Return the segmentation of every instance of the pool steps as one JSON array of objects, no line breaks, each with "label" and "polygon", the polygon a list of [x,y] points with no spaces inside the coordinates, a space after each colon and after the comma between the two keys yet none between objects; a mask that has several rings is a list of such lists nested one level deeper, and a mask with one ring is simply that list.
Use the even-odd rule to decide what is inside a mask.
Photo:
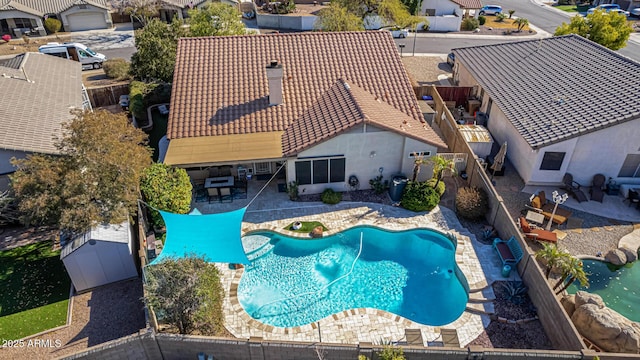
[{"label": "pool steps", "polygon": [[264,244],[246,254],[249,261],[253,262],[255,260],[269,253],[276,246],[270,243],[270,241],[266,241]]}]

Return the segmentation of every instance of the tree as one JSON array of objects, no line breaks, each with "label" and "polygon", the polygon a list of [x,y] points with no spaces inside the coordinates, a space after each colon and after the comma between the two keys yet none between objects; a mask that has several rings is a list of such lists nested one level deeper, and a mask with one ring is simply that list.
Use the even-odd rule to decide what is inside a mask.
[{"label": "tree", "polygon": [[[180,168],[176,168],[163,164],[155,163],[145,169],[141,179],[141,183],[140,188],[145,199],[148,204],[155,208],[173,213],[184,214],[189,212],[192,196],[192,187],[189,177],[185,169]],[[152,209],[152,220],[154,224],[159,227],[164,225],[161,215],[156,211]]]},{"label": "tree", "polygon": [[14,196],[8,190],[0,193],[0,227],[12,224],[18,223],[20,219],[16,201]]},{"label": "tree", "polygon": [[509,9],[508,12],[509,16],[507,17],[510,19],[512,19],[512,17],[515,12],[515,10],[511,9]]},{"label": "tree", "polygon": [[585,17],[579,16],[572,17],[569,24],[564,23],[556,29],[555,36],[572,34],[576,34],[595,42],[612,50],[617,50],[625,47],[630,35],[632,31],[632,27],[624,15],[613,12],[607,13],[597,9],[593,14],[589,14]]},{"label": "tree", "polygon": [[433,178],[437,180],[434,188],[436,188],[443,177],[445,172],[450,172],[452,176],[456,174],[455,164],[453,160],[447,159],[441,156],[435,156],[431,157],[428,162],[434,165],[433,174]]},{"label": "tree", "polygon": [[[332,2],[332,8],[334,3],[338,6],[345,8],[345,11],[358,17],[363,21],[367,17],[371,15],[377,15],[387,22],[394,24],[402,28],[414,25],[421,21],[418,17],[412,16],[400,0],[338,0]],[[323,15],[319,14],[320,18]]]},{"label": "tree", "polygon": [[521,32],[529,23],[528,19],[524,18],[517,18],[513,23],[517,25],[518,31],[519,32]]},{"label": "tree", "polygon": [[222,305],[224,294],[217,269],[214,263],[210,263],[201,257],[191,256],[183,259],[168,259],[154,265],[145,267],[145,279],[147,292],[144,298],[145,303],[153,308],[157,314],[162,314],[161,319],[170,324],[176,326],[181,334],[190,334],[196,332],[208,336],[217,335],[223,330],[223,322]]},{"label": "tree", "polygon": [[560,267],[562,271],[562,275],[558,282],[554,285],[553,290],[557,289],[566,281],[565,285],[555,292],[557,296],[559,294],[571,285],[575,280],[579,280],[581,287],[589,286],[588,279],[584,270],[582,261],[574,257],[570,256],[565,261],[561,262]]},{"label": "tree", "polygon": [[19,168],[11,177],[11,185],[19,202],[19,209],[23,215],[21,220],[28,225],[32,222],[57,225],[62,229],[78,232],[85,231],[93,226],[104,223],[119,223],[127,219],[129,213],[134,213],[139,195],[139,182],[143,171],[151,162],[151,151],[146,145],[148,135],[132,126],[125,115],[117,115],[103,110],[92,112],[75,111],[75,119],[63,125],[63,136],[54,143],[61,154],[58,156],[35,154],[19,160],[12,159],[12,164]]},{"label": "tree", "polygon": [[559,251],[556,244],[545,243],[542,244],[543,248],[535,253],[536,258],[542,260],[546,263],[546,267],[545,274],[548,280],[551,272],[551,271],[570,256],[568,253]]},{"label": "tree", "polygon": [[415,156],[414,158],[414,162],[412,178],[412,182],[417,182],[417,179],[421,169],[421,166],[429,162],[430,161],[423,156]]},{"label": "tree", "polygon": [[190,36],[196,37],[207,36],[242,35],[246,34],[245,27],[241,19],[242,14],[236,7],[226,4],[217,2],[208,4],[201,9],[194,9],[189,11]]},{"label": "tree", "polygon": [[142,29],[136,30],[135,35],[135,39],[137,51],[132,55],[131,62],[131,72],[137,80],[158,80],[166,82],[172,82],[173,74],[176,59],[177,43],[178,39],[187,35],[186,31],[182,26],[179,20],[175,19],[170,25],[164,24],[161,20],[154,18]]},{"label": "tree", "polygon": [[55,34],[59,31],[60,31],[62,24],[60,20],[53,18],[46,18],[44,22],[44,26],[46,29],[50,34]]},{"label": "tree", "polygon": [[315,25],[316,29],[333,32],[340,31],[364,31],[364,26],[363,19],[356,15],[350,12],[344,7],[335,2],[331,2],[330,6],[321,10],[318,15],[318,20]]},{"label": "tree", "polygon": [[118,12],[129,15],[136,21],[142,24],[143,28],[151,21],[152,17],[156,16],[160,7],[160,0],[112,0],[111,3],[112,8]]}]

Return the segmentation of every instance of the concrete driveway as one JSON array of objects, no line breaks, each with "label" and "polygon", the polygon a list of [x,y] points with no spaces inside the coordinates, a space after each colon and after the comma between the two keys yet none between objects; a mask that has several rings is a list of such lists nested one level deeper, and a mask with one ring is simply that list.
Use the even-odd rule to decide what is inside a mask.
[{"label": "concrete driveway", "polygon": [[134,36],[134,32],[131,23],[125,23],[121,24],[116,24],[116,27],[111,29],[83,31],[71,33],[71,41],[81,43],[95,51],[99,51],[135,47]]}]

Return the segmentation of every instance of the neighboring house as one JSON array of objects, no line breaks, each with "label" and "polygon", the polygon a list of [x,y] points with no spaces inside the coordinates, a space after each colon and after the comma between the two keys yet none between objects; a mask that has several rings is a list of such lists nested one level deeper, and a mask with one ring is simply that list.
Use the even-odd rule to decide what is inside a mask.
[{"label": "neighboring house", "polygon": [[[358,176],[361,189],[369,188],[368,181],[382,172],[386,177],[396,172],[411,173],[416,155],[431,156],[446,145],[425,121],[393,40],[387,32],[299,33],[246,36],[187,38],[179,39],[170,110],[168,129],[169,146],[165,158],[165,163],[189,169],[204,168],[216,165],[232,165],[234,170],[241,167],[256,175],[275,173],[279,164],[287,160],[286,173],[287,181],[299,181],[302,190],[312,194],[329,187],[343,192],[350,175]],[[426,170],[420,173],[425,177],[431,174]]]},{"label": "neighboring house", "polygon": [[46,35],[44,24],[44,19],[48,17],[56,18],[61,21],[64,31],[76,31],[111,28],[113,26],[108,4],[108,0],[0,0],[0,34],[8,34],[14,37],[19,37],[26,33],[32,35]]},{"label": "neighboring house", "polygon": [[81,63],[39,53],[26,53],[10,59],[0,61],[0,89],[3,104],[0,108],[0,122],[2,129],[0,140],[0,177],[16,170],[9,162],[12,157],[23,158],[32,153],[57,154],[58,150],[54,147],[54,136],[61,136],[61,124],[72,119],[71,108],[82,109],[91,107],[82,83]]},{"label": "neighboring house", "polygon": [[564,173],[571,173],[577,182],[589,186],[594,175],[600,173],[620,183],[640,183],[640,79],[640,64],[602,46],[576,35],[563,36],[493,45],[454,49],[455,58],[454,79],[460,86],[477,86],[477,94],[482,100],[481,111],[488,113],[488,129],[498,143],[508,142],[507,156],[526,184],[549,185],[561,184]]},{"label": "neighboring house", "polygon": [[[215,2],[211,0],[161,0],[160,2],[161,6],[159,10],[159,16],[162,21],[171,22],[175,16],[176,17],[181,20],[182,20],[188,17],[188,11],[195,8],[199,9],[209,3]],[[235,6],[238,6],[238,1],[232,0],[220,0],[219,2]]]},{"label": "neighboring house", "polygon": [[76,290],[80,292],[117,281],[137,277],[138,273],[134,256],[138,256],[134,248],[134,239],[131,227],[128,221],[115,225],[103,225],[97,226],[83,234],[70,239],[61,239],[62,248],[60,257],[63,262]]},{"label": "neighboring house", "polygon": [[482,7],[480,0],[423,0],[421,10],[429,22],[429,31],[438,31],[443,32],[456,31],[460,31],[461,23],[464,15],[469,16],[469,10],[476,10]]}]

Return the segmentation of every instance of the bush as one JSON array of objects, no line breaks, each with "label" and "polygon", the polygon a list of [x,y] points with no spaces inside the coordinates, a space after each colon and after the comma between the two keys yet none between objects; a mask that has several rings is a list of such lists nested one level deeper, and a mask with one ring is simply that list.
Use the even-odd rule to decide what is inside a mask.
[{"label": "bush", "polygon": [[115,58],[107,60],[103,64],[103,68],[106,76],[112,79],[121,80],[131,79],[130,70],[130,65],[125,59],[119,58]]},{"label": "bush", "polygon": [[386,190],[387,190],[389,186],[389,182],[390,181],[386,180],[383,181],[383,177],[382,175],[378,175],[378,176],[374,178],[369,180],[369,184],[376,194],[381,194]]},{"label": "bush", "polygon": [[46,18],[44,22],[44,26],[48,32],[50,34],[54,34],[60,31],[62,24],[60,20],[53,18]]},{"label": "bush", "polygon": [[439,181],[437,188],[435,188],[435,183],[436,185],[437,179],[431,179],[427,180],[427,183],[429,186],[434,187],[439,196],[441,197],[444,193],[446,189],[445,183],[443,181]]},{"label": "bush", "polygon": [[323,203],[330,204],[335,204],[339,203],[342,199],[342,193],[338,192],[336,192],[329,188],[323,191],[321,195],[321,199]]},{"label": "bush", "polygon": [[469,219],[478,219],[483,217],[489,210],[488,196],[484,190],[476,187],[469,188],[469,187],[459,188],[455,201],[456,209],[459,216]]},{"label": "bush", "polygon": [[484,25],[486,22],[486,17],[481,15],[478,18],[479,25]]},{"label": "bush", "polygon": [[497,13],[496,16],[496,21],[499,22],[503,22],[508,16],[506,14],[502,13]]},{"label": "bush", "polygon": [[[173,213],[184,214],[189,213],[192,196],[192,186],[186,170],[169,166],[164,164],[156,163],[145,169],[140,181],[140,189],[146,201],[152,206],[159,209]],[[164,226],[164,222],[159,212],[155,210],[151,209],[151,217],[154,227],[160,227]]]},{"label": "bush", "polygon": [[462,30],[469,31],[476,30],[479,26],[479,20],[471,17],[468,17],[462,21],[462,25],[461,26]]},{"label": "bush", "polygon": [[439,204],[440,197],[435,189],[426,182],[423,183],[410,181],[405,188],[400,205],[404,208],[409,210],[418,212],[421,211],[429,211]]},{"label": "bush", "polygon": [[157,82],[148,83],[137,81],[132,81],[129,88],[130,94],[130,110],[136,118],[148,121],[146,108],[152,105],[169,102],[171,91],[171,85]]}]

